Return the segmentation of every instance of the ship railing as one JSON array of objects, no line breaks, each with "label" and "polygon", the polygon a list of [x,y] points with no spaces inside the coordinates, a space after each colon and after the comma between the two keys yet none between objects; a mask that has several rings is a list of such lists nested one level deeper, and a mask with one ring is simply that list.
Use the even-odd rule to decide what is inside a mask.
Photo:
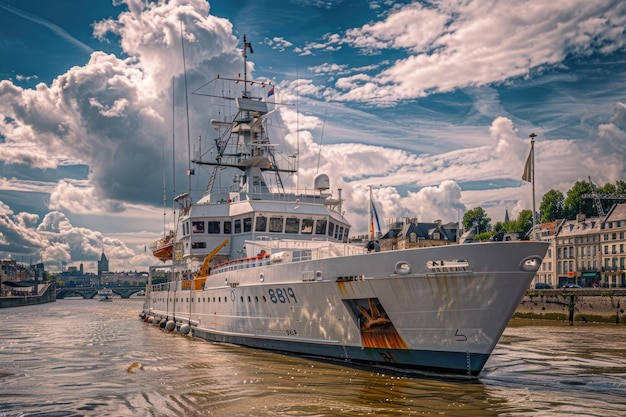
[{"label": "ship railing", "polygon": [[302,241],[303,247],[299,247],[287,246],[283,247],[279,244],[274,247],[274,252],[270,255],[266,253],[255,257],[243,258],[223,262],[212,267],[212,273],[214,274],[281,263],[287,263],[334,257],[363,254],[364,250],[353,245],[326,243],[326,245],[310,248],[305,245],[306,241]]},{"label": "ship railing", "polygon": [[[326,194],[321,194],[313,189],[307,189],[287,187],[281,188],[274,186],[268,184],[269,193],[260,187],[253,187],[244,194],[249,198],[253,200],[262,200],[286,202],[302,202],[321,203],[327,198],[332,196],[330,193]],[[211,192],[212,196],[211,201],[217,203],[229,203],[233,192],[232,188],[218,187],[214,186]],[[240,198],[243,199],[242,195]]]},{"label": "ship railing", "polygon": [[270,264],[270,254],[266,254],[253,257],[236,259],[223,262],[212,267],[212,273],[220,273],[237,270],[251,268]]}]

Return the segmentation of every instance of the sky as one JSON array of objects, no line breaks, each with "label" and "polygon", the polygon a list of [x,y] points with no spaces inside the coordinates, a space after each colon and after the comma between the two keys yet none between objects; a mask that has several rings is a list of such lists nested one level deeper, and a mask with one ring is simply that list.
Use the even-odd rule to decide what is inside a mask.
[{"label": "sky", "polygon": [[481,206],[494,224],[533,206],[532,185],[521,180],[531,133],[535,133],[535,194],[537,210],[543,194],[554,188],[564,193],[576,182],[591,179],[599,186],[625,179],[626,135],[626,2],[619,0],[518,1],[268,0],[247,1],[165,0],[0,0],[0,259],[12,258],[24,263],[44,262],[48,271],[60,270],[62,262],[93,272],[103,250],[113,271],[145,270],[159,262],[145,248],[168,228],[168,209],[173,195],[189,188],[197,201],[206,187],[209,174],[200,168],[192,178],[186,177],[192,138],[209,134],[206,98],[193,93],[217,75],[236,76],[244,68],[241,53],[244,33],[254,52],[247,55],[251,77],[273,82],[286,105],[279,108],[288,147],[297,147],[300,169],[298,184],[311,184],[318,171],[328,174],[335,194],[340,187],[352,235],[367,234],[369,187],[373,189],[378,213],[383,222],[409,217],[425,222],[457,222],[466,211]]}]

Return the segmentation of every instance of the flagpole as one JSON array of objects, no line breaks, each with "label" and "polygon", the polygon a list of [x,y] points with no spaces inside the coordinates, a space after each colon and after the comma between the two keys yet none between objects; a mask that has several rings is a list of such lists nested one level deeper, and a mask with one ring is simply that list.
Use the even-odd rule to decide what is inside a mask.
[{"label": "flagpole", "polygon": [[370,238],[373,242],[375,240],[374,221],[373,204],[372,191],[372,187],[370,184],[369,189],[370,209],[370,222],[369,226],[370,230]]},{"label": "flagpole", "polygon": [[528,136],[531,138],[531,169],[532,191],[532,202],[533,206],[532,217],[532,224],[533,236],[534,240],[539,240],[538,235],[536,229],[536,214],[535,191],[535,173],[534,150],[534,145],[536,134],[532,133]]}]

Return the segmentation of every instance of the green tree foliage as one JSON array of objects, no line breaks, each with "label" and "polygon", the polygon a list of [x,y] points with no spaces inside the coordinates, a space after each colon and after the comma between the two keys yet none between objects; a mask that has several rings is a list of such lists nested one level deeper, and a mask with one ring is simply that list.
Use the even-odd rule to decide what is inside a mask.
[{"label": "green tree foliage", "polygon": [[478,233],[483,233],[491,230],[491,219],[487,217],[486,213],[482,207],[477,207],[468,211],[464,214],[462,223],[465,230],[467,230],[472,227],[474,227],[475,222],[478,227]]},{"label": "green tree foliage", "polygon": [[532,224],[532,210],[522,210],[518,218],[503,222],[498,222],[493,226],[493,230],[494,234],[501,232],[521,232],[525,233],[531,228]]},{"label": "green tree foliage", "polygon": [[517,232],[521,232],[525,234],[532,228],[533,221],[532,220],[532,210],[527,209],[521,211],[517,219],[513,223],[513,230],[509,231]]},{"label": "green tree foliage", "polygon": [[553,221],[564,218],[564,196],[560,191],[552,189],[543,195],[542,201],[540,205],[540,213],[542,213],[541,222],[545,223]]},{"label": "green tree foliage", "polygon": [[[571,220],[575,219],[577,214],[584,214],[588,217],[597,217],[599,214],[593,198],[589,198],[594,194],[594,186],[588,181],[577,181],[571,189],[567,191],[567,195],[564,199],[562,192],[553,189],[544,194],[540,206],[540,212],[542,213],[541,222],[548,222],[560,219],[566,219]],[[596,188],[595,192],[599,197],[606,196],[626,196],[626,182],[622,180],[618,180],[615,184],[608,183]],[[616,200],[604,200],[600,199],[604,213],[607,213]],[[622,202],[626,202],[625,198]]]},{"label": "green tree foliage", "polygon": [[564,203],[564,214],[566,219],[575,219],[577,214],[581,213],[591,217],[597,216],[597,212],[593,204],[593,199],[583,199],[582,196],[586,194],[590,194],[593,192],[592,185],[586,181],[577,181],[571,189],[567,193]]}]

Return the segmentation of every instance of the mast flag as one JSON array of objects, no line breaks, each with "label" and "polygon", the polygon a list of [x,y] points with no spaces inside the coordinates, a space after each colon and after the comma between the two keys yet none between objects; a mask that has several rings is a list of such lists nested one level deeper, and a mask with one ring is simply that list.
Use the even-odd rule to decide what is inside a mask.
[{"label": "mast flag", "polygon": [[533,181],[532,168],[534,156],[533,154],[534,148],[531,144],[531,149],[528,156],[525,164],[523,173],[522,180],[530,183],[531,182]]},{"label": "mast flag", "polygon": [[369,228],[370,236],[371,240],[375,240],[376,236],[374,226],[374,219],[376,222],[377,227],[379,233],[382,233],[381,230],[379,218],[374,204],[373,197],[372,188],[370,185],[370,221]]},{"label": "mast flag", "polygon": [[531,140],[531,149],[525,164],[522,180],[528,182],[532,183],[532,202],[533,206],[532,211],[532,228],[533,236],[534,240],[541,240],[537,232],[537,224],[535,202],[535,184],[534,161],[534,146],[536,134],[532,133],[529,136]]}]

